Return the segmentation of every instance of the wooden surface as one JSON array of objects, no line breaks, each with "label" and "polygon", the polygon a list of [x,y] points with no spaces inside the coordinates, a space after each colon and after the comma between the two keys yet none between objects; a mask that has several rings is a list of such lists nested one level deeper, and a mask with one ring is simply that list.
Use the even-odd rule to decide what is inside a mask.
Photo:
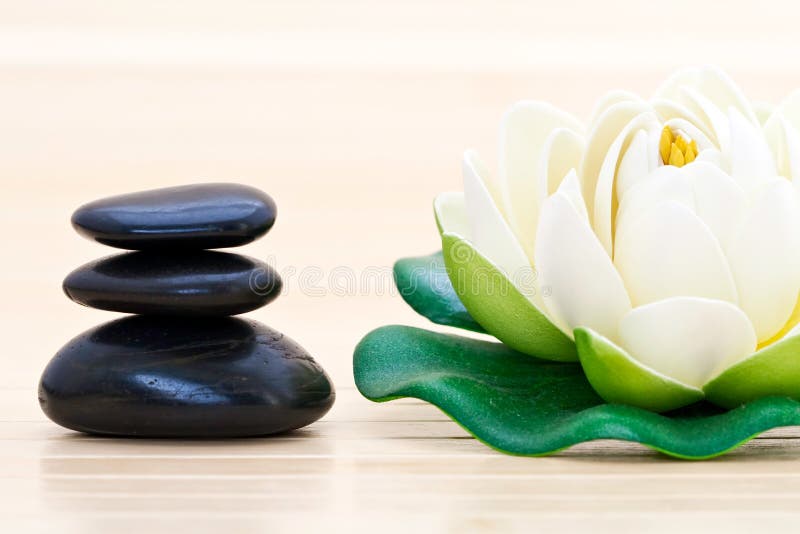
[{"label": "wooden surface", "polygon": [[[476,147],[493,163],[499,118],[506,106],[520,98],[546,99],[585,118],[601,92],[623,87],[648,95],[671,70],[686,63],[718,63],[729,71],[753,99],[775,101],[800,85],[797,9],[789,0],[720,3],[676,0],[660,7],[634,0],[534,2],[449,1],[425,2],[99,1],[0,1],[0,218],[3,235],[0,287],[0,532],[227,532],[320,530],[421,531],[565,530],[635,532],[792,530],[800,525],[800,445],[796,429],[781,429],[718,461],[696,463],[672,461],[638,446],[605,442],[580,446],[548,459],[504,457],[476,442],[433,408],[412,400],[374,406],[354,391],[349,360],[356,342],[370,329],[389,323],[429,326],[392,293],[390,265],[398,256],[430,253],[439,246],[429,204],[436,192],[460,188],[460,158],[463,148]],[[80,239],[68,226],[69,215],[79,204],[101,196],[145,188],[211,180],[245,182],[267,190],[279,202],[279,222],[266,238],[246,248],[246,253],[269,260],[284,274],[288,290],[277,302],[250,315],[287,333],[307,348],[331,372],[340,394],[331,415],[305,430],[272,439],[202,442],[92,439],[48,423],[37,407],[35,389],[39,374],[50,357],[74,335],[115,315],[74,306],[61,294],[60,281],[74,267],[112,251]]]},{"label": "wooden surface", "polygon": [[185,441],[98,439],[67,432],[44,420],[29,390],[4,390],[0,429],[0,493],[0,513],[10,532],[33,530],[45,532],[190,532],[399,531],[436,531],[513,530],[551,532],[557,528],[584,531],[646,532],[707,531],[723,527],[729,532],[762,532],[767,526],[783,532],[800,525],[797,506],[800,495],[800,433],[793,429],[778,429],[717,461],[695,463],[672,460],[637,445],[608,441],[585,444],[548,458],[512,458],[487,449],[429,405],[411,399],[378,405],[363,400],[352,387],[344,387],[330,416],[301,431],[279,437],[230,441]]}]

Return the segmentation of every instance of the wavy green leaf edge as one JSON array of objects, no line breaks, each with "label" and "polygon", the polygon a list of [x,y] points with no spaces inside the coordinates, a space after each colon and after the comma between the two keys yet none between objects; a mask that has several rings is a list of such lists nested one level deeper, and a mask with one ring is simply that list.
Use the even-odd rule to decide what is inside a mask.
[{"label": "wavy green leaf edge", "polygon": [[579,443],[600,439],[616,439],[640,443],[672,457],[697,460],[713,458],[730,451],[770,428],[800,424],[800,403],[785,397],[762,398],[726,412],[707,402],[700,402],[676,411],[660,414],[629,406],[605,403],[592,388],[579,364],[547,361],[514,351],[503,344],[432,332],[405,326],[386,326],[371,332],[356,347],[354,355],[354,376],[359,391],[369,399],[379,402],[405,397],[412,397],[434,404],[479,440],[497,450],[514,455],[533,456],[547,455]]},{"label": "wavy green leaf edge", "polygon": [[411,308],[434,323],[482,333],[486,332],[470,315],[455,292],[447,273],[442,252],[439,251],[427,256],[403,258],[396,262],[393,269],[395,284],[401,296]]}]

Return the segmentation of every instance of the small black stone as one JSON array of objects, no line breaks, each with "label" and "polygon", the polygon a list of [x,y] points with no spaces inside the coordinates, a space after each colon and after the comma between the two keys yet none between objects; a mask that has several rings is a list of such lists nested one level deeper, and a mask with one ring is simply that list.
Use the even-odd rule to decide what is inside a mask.
[{"label": "small black stone", "polygon": [[58,352],[45,369],[39,385],[39,400],[44,413],[59,425],[82,432],[119,436],[160,437],[229,437],[266,435],[300,428],[317,420],[329,410],[335,399],[334,389],[326,373],[297,343],[280,333],[254,321],[226,317],[194,319],[171,317],[134,316],[110,322],[79,335]]},{"label": "small black stone", "polygon": [[148,251],[118,254],[81,266],[66,277],[63,284],[64,291],[70,299],[80,304],[99,309],[126,313],[197,316],[235,315],[259,308],[274,300],[280,293],[282,284],[279,274],[268,265],[255,259],[235,254],[212,251],[194,251],[166,253]]},{"label": "small black stone", "polygon": [[204,249],[234,247],[250,243],[267,233],[274,223],[276,216],[276,206],[271,197],[259,190],[245,185],[221,184],[201,184],[158,189],[105,198],[87,204],[79,208],[72,216],[72,226],[82,235],[103,244],[119,248],[135,250],[170,249]]}]

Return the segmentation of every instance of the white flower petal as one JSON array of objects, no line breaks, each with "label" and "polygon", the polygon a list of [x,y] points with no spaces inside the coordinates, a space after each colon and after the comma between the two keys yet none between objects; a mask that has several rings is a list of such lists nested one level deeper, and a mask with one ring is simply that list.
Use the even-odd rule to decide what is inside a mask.
[{"label": "white flower petal", "polygon": [[611,145],[605,157],[598,176],[594,198],[593,221],[594,231],[610,257],[613,253],[613,214],[616,210],[614,194],[614,185],[620,156],[623,148],[640,129],[653,133],[661,131],[655,114],[649,111],[637,117],[626,125]]},{"label": "white flower petal", "polygon": [[616,218],[616,242],[618,242],[622,233],[633,227],[632,220],[651,210],[661,203],[671,200],[678,202],[693,210],[695,205],[691,182],[687,174],[680,168],[673,166],[660,166],[647,175],[630,189],[620,203]]},{"label": "white flower petal", "polygon": [[579,121],[570,115],[547,103],[532,101],[524,101],[516,104],[504,115],[500,137],[500,178],[505,187],[508,220],[528,256],[532,258],[539,207],[543,199],[538,198],[537,189],[541,167],[540,161],[546,141],[552,132],[558,128],[565,128],[581,133],[583,128]]},{"label": "white flower petal", "polygon": [[617,339],[617,328],[620,318],[630,310],[630,302],[621,279],[587,222],[576,211],[567,195],[559,191],[545,201],[543,205],[536,246],[536,265],[540,278],[545,304],[556,324],[571,337],[573,329],[579,326],[589,327],[612,340]]},{"label": "white flower petal", "polygon": [[636,183],[646,178],[650,171],[650,157],[649,152],[650,146],[648,133],[644,130],[640,130],[635,135],[619,164],[616,181],[616,190],[617,198],[621,200],[626,192]]},{"label": "white flower petal", "polygon": [[730,128],[727,115],[720,107],[701,93],[694,89],[686,86],[683,90],[686,96],[687,101],[692,102],[706,125],[706,129],[710,129],[714,134],[720,149],[724,152],[728,152],[730,145]]},{"label": "white flower petal", "polygon": [[764,128],[764,133],[775,161],[778,175],[791,179],[794,183],[800,183],[800,134],[783,115],[779,110],[769,118]]},{"label": "white flower petal", "polygon": [[579,169],[585,146],[583,138],[574,131],[564,128],[556,128],[546,139],[540,163],[539,180],[537,196],[539,203],[555,192],[559,187],[561,182],[571,169]]},{"label": "white flower petal", "polygon": [[687,87],[702,95],[719,109],[725,111],[732,106],[736,108],[749,120],[754,124],[759,124],[750,103],[741,90],[725,72],[718,68],[710,66],[702,66],[700,67],[691,67],[679,70],[663,83],[656,93],[656,98],[681,102],[684,100],[682,90]]},{"label": "white flower petal", "polygon": [[696,142],[699,151],[716,148],[715,144],[703,131],[693,124],[686,120],[681,118],[676,118],[666,121],[665,125],[669,127],[673,132],[677,132],[687,138]]},{"label": "white flower petal", "polygon": [[779,111],[789,122],[796,130],[800,131],[800,89],[798,89],[785,98],[777,108],[776,111]]},{"label": "white flower petal", "polygon": [[759,183],[772,178],[777,174],[771,151],[765,137],[759,128],[750,123],[733,107],[729,113],[730,135],[731,143],[729,157],[731,164],[731,176],[746,189],[751,188]]},{"label": "white flower petal", "polygon": [[616,104],[623,102],[632,102],[642,104],[646,102],[638,95],[629,91],[621,90],[614,90],[605,94],[597,103],[591,113],[589,123],[591,129],[593,129],[597,122],[607,109]]},{"label": "white flower petal", "polygon": [[644,364],[672,378],[696,387],[701,387],[718,372],[753,353],[756,347],[756,338],[747,316],[736,306],[726,302],[692,297],[675,297],[636,308],[620,320],[620,329],[621,344],[632,356]]},{"label": "white flower petal", "polygon": [[470,240],[472,239],[472,235],[469,224],[465,201],[465,196],[463,192],[445,192],[439,194],[434,201],[434,210],[440,231],[458,235]]},{"label": "white flower petal", "polygon": [[763,127],[767,122],[774,112],[774,105],[768,102],[760,101],[755,101],[752,105],[755,115],[758,121]]},{"label": "white flower petal", "polygon": [[792,180],[797,188],[800,184],[800,132],[787,122],[784,126],[784,130],[786,142],[786,147],[787,173],[786,177]]},{"label": "white flower petal", "polygon": [[652,102],[653,107],[657,112],[660,118],[666,123],[673,120],[683,120],[693,125],[703,133],[706,138],[716,145],[718,142],[714,133],[708,126],[704,120],[700,118],[697,112],[691,110],[685,105],[673,100],[667,100],[659,98],[654,98]]},{"label": "white flower petal", "polygon": [[[463,166],[464,194],[466,209],[469,220],[469,236],[476,249],[496,266],[504,274],[511,280],[524,269],[529,270],[531,265],[526,255],[494,201],[486,186],[488,173],[474,151],[467,151],[464,155]],[[527,292],[526,296],[536,303],[538,292]]]},{"label": "white flower petal", "polygon": [[738,290],[740,307],[746,312],[754,326],[759,341],[769,338],[781,329],[788,319],[794,307],[800,287],[800,265],[797,206],[793,188],[789,182],[782,178],[776,178],[760,187],[752,205],[747,212],[727,251],[730,264]]},{"label": "white flower petal", "polygon": [[648,153],[649,171],[651,172],[659,167],[663,166],[660,153],[660,145],[663,129],[656,130],[655,129],[648,131]]},{"label": "white flower petal", "polygon": [[690,179],[694,193],[695,212],[706,224],[716,237],[724,251],[729,244],[732,234],[740,223],[744,215],[747,204],[747,200],[744,191],[732,178],[716,166],[702,161],[695,161],[682,168]]},{"label": "white flower petal", "polygon": [[722,152],[717,149],[708,149],[700,151],[695,161],[698,162],[706,162],[716,166],[725,172],[729,172],[729,168],[730,166]]},{"label": "white flower petal", "polygon": [[787,142],[793,154],[789,156],[790,163],[792,167],[791,171],[793,175],[792,179],[800,199],[800,161],[800,157],[795,149],[791,148],[800,143],[800,135],[793,135],[796,133],[800,134],[800,90],[797,90],[788,96],[780,105],[776,110],[776,114],[779,113],[792,128],[786,129],[787,132],[791,132],[787,136]]},{"label": "white flower petal", "polygon": [[637,217],[626,218],[618,231],[614,262],[625,283],[633,305],[638,306],[673,296],[696,296],[737,302],[736,288],[724,254],[712,232],[688,207],[675,201],[665,201]]},{"label": "white flower petal", "polygon": [[558,191],[564,194],[570,201],[573,207],[583,220],[588,223],[588,213],[581,192],[581,185],[575,170],[571,169],[565,177],[559,186]]},{"label": "white flower petal", "polygon": [[800,293],[798,299],[788,320],[775,335],[768,339],[759,342],[759,349],[766,347],[781,340],[794,336],[800,333]]},{"label": "white flower petal", "polygon": [[622,101],[610,106],[600,115],[589,134],[584,157],[580,172],[580,176],[583,190],[583,196],[590,214],[590,219],[593,215],[595,192],[601,169],[609,149],[622,131],[632,120],[644,113],[653,111],[648,104],[637,101]]},{"label": "white flower petal", "polygon": [[[678,91],[675,100],[670,100],[672,106],[668,108],[663,104],[661,104],[661,112],[675,114],[681,112],[679,116],[695,124],[700,128],[705,130],[709,136],[716,140],[716,133],[704,111],[697,101],[689,96],[684,87]],[[661,102],[661,98],[655,100]]]}]

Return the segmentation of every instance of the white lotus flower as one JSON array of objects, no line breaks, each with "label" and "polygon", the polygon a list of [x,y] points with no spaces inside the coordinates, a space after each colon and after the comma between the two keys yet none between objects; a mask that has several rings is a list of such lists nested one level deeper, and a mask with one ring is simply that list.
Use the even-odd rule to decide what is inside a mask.
[{"label": "white lotus flower", "polygon": [[[764,395],[790,395],[800,399],[800,342],[793,338],[800,318],[800,91],[772,110],[757,112],[735,84],[717,68],[695,68],[676,73],[648,101],[626,92],[614,92],[601,99],[588,125],[546,103],[529,101],[517,103],[505,115],[501,129],[498,174],[491,175],[473,150],[464,154],[464,193],[442,193],[434,202],[448,269],[455,288],[469,312],[489,332],[513,348],[535,356],[559,360],[579,359],[592,385],[605,400],[628,403],[659,411],[678,407],[705,397],[726,407]],[[488,273],[503,287],[479,280]]]}]

